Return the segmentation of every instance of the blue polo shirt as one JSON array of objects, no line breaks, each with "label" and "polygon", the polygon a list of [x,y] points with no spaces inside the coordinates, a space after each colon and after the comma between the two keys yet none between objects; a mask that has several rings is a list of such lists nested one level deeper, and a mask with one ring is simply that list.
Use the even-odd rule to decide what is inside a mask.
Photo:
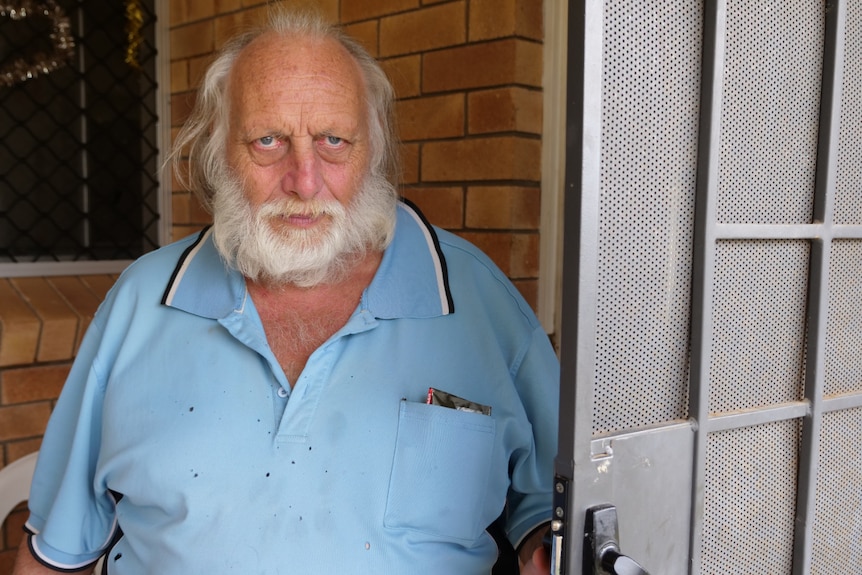
[{"label": "blue polo shirt", "polygon": [[[513,544],[550,517],[552,476],[557,434],[558,362],[546,335],[520,294],[487,257],[463,239],[428,225],[415,208],[400,204],[395,237],[355,312],[343,327],[314,352],[292,389],[270,348],[242,276],[223,265],[208,230],[142,257],[124,272],[100,308],[84,340],[45,435],[30,498],[31,549],[47,565],[67,570],[91,563],[108,548],[108,572],[122,574],[430,573],[488,574],[499,550],[486,529],[507,507],[507,533]],[[491,415],[425,404],[430,386],[491,407]]]}]

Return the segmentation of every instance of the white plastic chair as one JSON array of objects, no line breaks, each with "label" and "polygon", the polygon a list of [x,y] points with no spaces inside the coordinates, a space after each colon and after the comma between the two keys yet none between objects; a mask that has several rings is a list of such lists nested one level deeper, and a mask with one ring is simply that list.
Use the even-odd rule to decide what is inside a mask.
[{"label": "white plastic chair", "polygon": [[[39,452],[34,452],[15,461],[0,470],[0,522],[4,522],[11,511],[19,504],[29,498],[29,492]],[[95,567],[94,573],[101,573],[104,558],[100,558]]]},{"label": "white plastic chair", "polygon": [[0,470],[0,521],[4,521],[13,509],[19,504],[28,499],[30,486],[39,452],[35,452],[18,459]]}]

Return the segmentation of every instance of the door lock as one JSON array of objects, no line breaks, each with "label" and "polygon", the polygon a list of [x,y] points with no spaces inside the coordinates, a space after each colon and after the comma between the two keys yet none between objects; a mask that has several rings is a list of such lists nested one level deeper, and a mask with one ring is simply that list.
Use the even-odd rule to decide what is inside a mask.
[{"label": "door lock", "polygon": [[585,519],[583,563],[583,575],[649,575],[647,571],[631,558],[622,554],[619,545],[617,515],[615,506],[608,504],[602,504],[587,509]]}]

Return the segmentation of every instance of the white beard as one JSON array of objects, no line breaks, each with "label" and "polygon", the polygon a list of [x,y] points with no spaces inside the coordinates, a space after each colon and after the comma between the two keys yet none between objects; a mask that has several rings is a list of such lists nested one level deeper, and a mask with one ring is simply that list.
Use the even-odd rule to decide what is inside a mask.
[{"label": "white beard", "polygon": [[[233,176],[223,172],[213,202],[213,228],[215,245],[225,261],[251,280],[275,284],[291,284],[300,287],[310,287],[343,279],[355,264],[369,251],[382,251],[391,240],[394,230],[397,193],[393,185],[382,177],[366,176],[347,208],[336,201],[300,200],[292,196],[263,204],[255,208],[248,202],[242,186]],[[321,222],[309,229],[292,228],[287,224],[281,225],[278,220],[291,215],[320,216]]]}]

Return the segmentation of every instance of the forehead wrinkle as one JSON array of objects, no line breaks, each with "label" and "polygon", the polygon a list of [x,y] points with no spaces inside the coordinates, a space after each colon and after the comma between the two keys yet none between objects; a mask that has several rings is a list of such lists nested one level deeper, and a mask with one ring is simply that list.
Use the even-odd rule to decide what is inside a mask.
[{"label": "forehead wrinkle", "polygon": [[230,78],[234,105],[234,119],[238,115],[242,117],[242,130],[287,128],[286,124],[291,124],[290,129],[327,131],[336,130],[357,130],[364,117],[364,85],[358,66],[350,55],[337,43],[324,44],[307,39],[291,44],[280,42],[280,38],[262,37],[248,46],[238,57]]}]

